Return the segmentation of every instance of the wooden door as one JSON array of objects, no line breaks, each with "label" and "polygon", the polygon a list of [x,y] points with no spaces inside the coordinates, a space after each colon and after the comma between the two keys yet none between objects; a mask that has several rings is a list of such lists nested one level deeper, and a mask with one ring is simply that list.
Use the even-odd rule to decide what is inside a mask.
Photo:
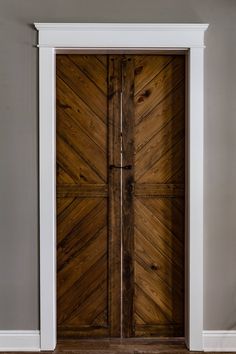
[{"label": "wooden door", "polygon": [[[108,168],[108,165],[120,165],[120,114],[117,100],[120,96],[120,88],[119,67],[115,60],[111,60],[109,65],[107,55],[57,55],[56,65],[57,111],[57,309],[58,337],[106,336],[120,336],[120,301],[121,297],[120,288],[120,196],[120,181],[119,174],[113,170]],[[109,95],[111,104],[107,105]]]},{"label": "wooden door", "polygon": [[122,74],[123,78],[123,165],[132,165],[131,169],[123,170],[123,222],[122,226],[123,244],[123,332],[125,337],[140,336],[148,337],[153,336],[184,336],[184,220],[185,146],[185,58],[181,55],[130,55],[123,58]]},{"label": "wooden door", "polygon": [[57,55],[57,215],[58,237],[57,243],[58,261],[58,333],[60,337],[120,337],[183,336],[184,312],[184,224],[185,144],[185,58],[179,55]]}]

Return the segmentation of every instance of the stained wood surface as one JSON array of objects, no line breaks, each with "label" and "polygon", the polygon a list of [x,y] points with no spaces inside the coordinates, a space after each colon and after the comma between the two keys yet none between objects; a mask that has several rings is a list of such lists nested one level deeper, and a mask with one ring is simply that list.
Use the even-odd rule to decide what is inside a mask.
[{"label": "stained wood surface", "polygon": [[134,193],[133,197],[134,211],[134,254],[133,258],[134,266],[134,315],[133,319],[134,335],[147,337],[158,336],[184,336],[184,217],[185,135],[185,63],[184,56],[178,55],[139,55],[134,58],[135,73],[134,86],[134,115],[135,125],[133,138],[134,144]]},{"label": "stained wood surface", "polygon": [[[95,337],[182,337],[184,333],[184,252],[185,142],[185,56],[176,55],[57,55],[57,201],[58,307],[58,335],[64,338]],[[132,167],[121,169],[120,165]],[[121,187],[122,191],[122,209],[121,204]]]},{"label": "stained wood surface", "polygon": [[110,286],[109,308],[110,318],[110,336],[113,337],[121,336],[121,263],[121,188],[120,169],[111,169],[110,166],[119,166],[121,163],[121,136],[120,132],[121,122],[121,108],[120,104],[121,86],[121,69],[119,57],[110,55],[108,58],[109,63],[108,88],[109,131],[109,279],[108,279]]},{"label": "stained wood surface", "polygon": [[122,329],[122,333],[124,337],[130,337],[134,336],[133,320],[134,278],[134,265],[133,261],[134,243],[134,239],[133,235],[134,231],[134,215],[133,194],[134,174],[133,170],[134,162],[134,147],[133,143],[134,125],[134,73],[134,57],[126,55],[121,57],[122,73],[122,166],[131,166],[131,169],[123,169],[122,172],[122,248],[123,274],[123,311],[122,316],[123,320]]},{"label": "stained wood surface", "polygon": [[[114,204],[114,199],[119,205],[119,177],[109,175],[108,163],[121,163],[117,160],[118,141],[119,113],[113,99],[110,105],[113,109],[108,111],[108,96],[114,87],[114,97],[118,89],[114,78],[108,78],[108,73],[115,69],[110,68],[107,56],[73,55],[58,55],[56,64],[57,76],[56,86],[57,90],[57,310],[58,336],[65,338],[71,337],[76,338],[86,336],[120,336],[120,273],[120,253],[119,210]],[[110,85],[108,89],[108,80]]]}]

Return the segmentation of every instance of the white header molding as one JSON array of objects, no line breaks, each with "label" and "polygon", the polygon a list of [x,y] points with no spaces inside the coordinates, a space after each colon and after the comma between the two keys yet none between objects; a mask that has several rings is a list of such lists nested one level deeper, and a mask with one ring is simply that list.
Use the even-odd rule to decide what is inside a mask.
[{"label": "white header molding", "polygon": [[207,24],[130,24],[125,24],[118,23],[114,24],[108,23],[60,23],[56,24],[50,23],[35,23],[35,27],[39,30],[39,39],[38,43],[39,47],[64,48],[122,48],[173,48],[180,47],[178,48],[204,47],[204,32],[208,26]]}]

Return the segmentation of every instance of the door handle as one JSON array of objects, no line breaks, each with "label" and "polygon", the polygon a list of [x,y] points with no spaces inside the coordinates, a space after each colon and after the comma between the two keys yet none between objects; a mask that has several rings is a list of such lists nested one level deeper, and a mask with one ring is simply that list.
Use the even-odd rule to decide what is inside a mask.
[{"label": "door handle", "polygon": [[131,170],[132,169],[132,165],[118,166],[120,165],[110,165],[109,168],[112,169],[116,169],[114,168],[120,169]]}]

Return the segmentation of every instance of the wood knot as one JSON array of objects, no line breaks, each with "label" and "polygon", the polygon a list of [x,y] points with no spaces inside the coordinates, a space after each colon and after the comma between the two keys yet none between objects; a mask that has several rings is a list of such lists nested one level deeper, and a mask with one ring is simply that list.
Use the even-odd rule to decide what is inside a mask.
[{"label": "wood knot", "polygon": [[135,68],[135,75],[137,75],[141,73],[143,69],[143,66],[138,66],[140,67]]},{"label": "wood knot", "polygon": [[64,104],[60,102],[58,102],[58,105],[63,109],[71,109],[71,106],[67,104]]},{"label": "wood knot", "polygon": [[158,270],[159,267],[158,266],[156,263],[152,263],[150,266],[151,269],[154,270]]},{"label": "wood knot", "polygon": [[151,92],[151,91],[152,90],[148,89],[143,92],[142,93],[138,99],[138,103],[140,103],[144,101],[144,98],[148,98],[150,96]]}]

